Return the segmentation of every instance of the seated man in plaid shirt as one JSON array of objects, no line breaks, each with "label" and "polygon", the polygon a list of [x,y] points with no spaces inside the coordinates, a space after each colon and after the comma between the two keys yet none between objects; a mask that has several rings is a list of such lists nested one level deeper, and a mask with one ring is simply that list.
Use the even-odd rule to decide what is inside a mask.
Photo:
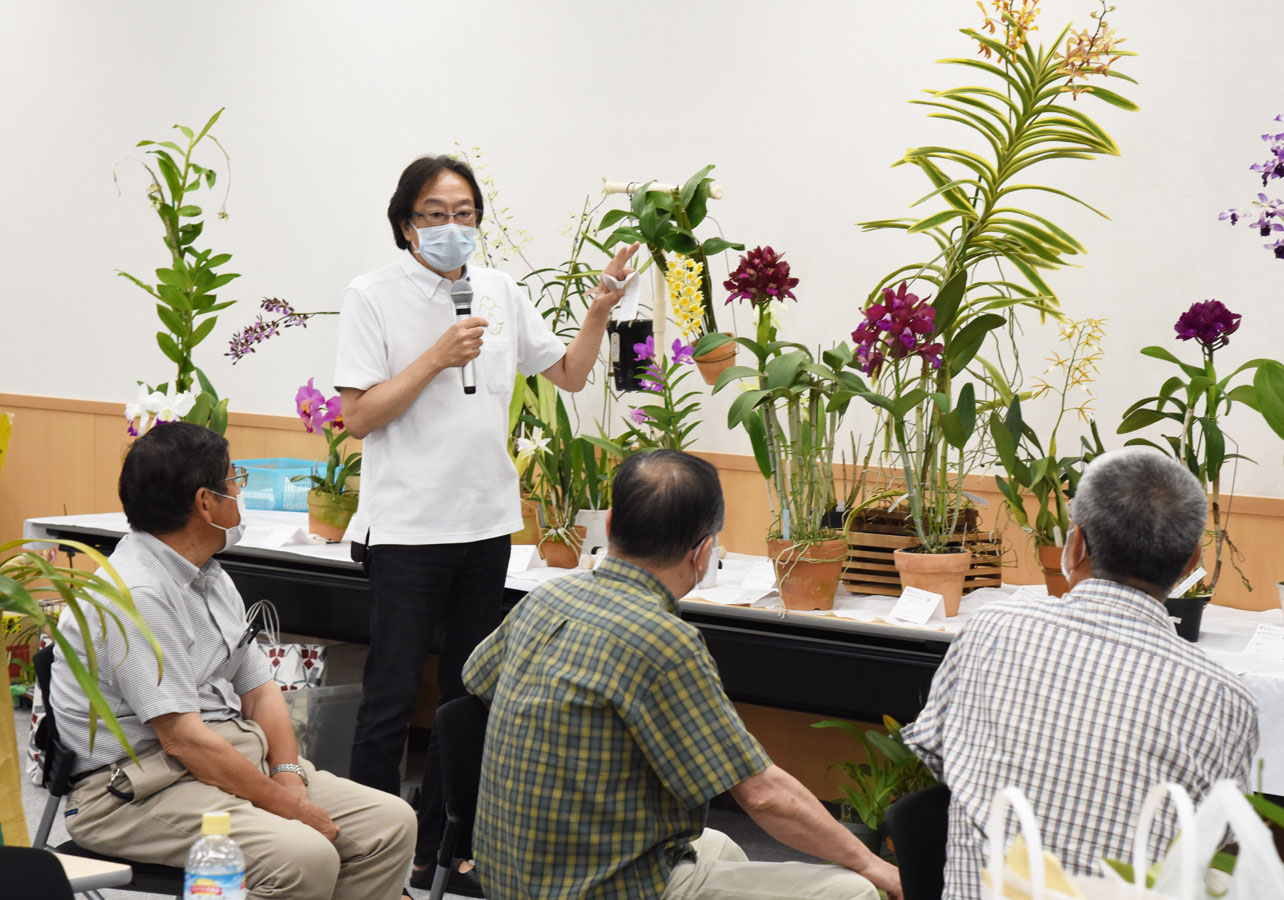
[{"label": "seated man in plaid shirt", "polygon": [[[1163,603],[1172,587],[1201,562],[1207,498],[1194,476],[1157,449],[1129,447],[1100,456],[1086,470],[1073,501],[1074,524],[1067,538],[1061,564],[1072,589],[1063,597],[1014,598],[985,605],[960,632],[935,676],[925,710],[903,733],[905,741],[951,790],[944,897],[951,900],[979,899],[985,824],[992,795],[1009,784],[1021,789],[1038,817],[1044,848],[1056,854],[1070,874],[1097,874],[1100,857],[1128,859],[1143,798],[1155,783],[1176,782],[1198,802],[1216,780],[1233,779],[1248,791],[1251,762],[1258,744],[1257,705],[1242,681],[1177,634]],[[1151,846],[1166,847],[1177,832],[1176,814],[1169,805]]]},{"label": "seated man in plaid shirt", "polygon": [[[533,590],[474,652],[463,669],[465,684],[491,707],[474,836],[478,872],[487,895],[498,900],[576,898],[711,898],[750,893],[759,898],[877,898],[876,886],[900,899],[899,874],[835,821],[800,783],[775,765],[746,729],[722,689],[717,670],[696,628],[678,618],[677,600],[697,584],[709,565],[724,511],[716,469],[692,455],[662,450],[632,455],[622,463],[614,480],[608,558],[594,570],[557,579]],[[725,835],[704,827],[709,800],[728,790],[762,828],[796,849],[842,864],[754,863]]]}]

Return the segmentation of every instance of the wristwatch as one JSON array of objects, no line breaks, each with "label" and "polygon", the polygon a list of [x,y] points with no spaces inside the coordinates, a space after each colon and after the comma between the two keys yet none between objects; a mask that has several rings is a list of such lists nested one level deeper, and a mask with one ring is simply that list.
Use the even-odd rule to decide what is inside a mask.
[{"label": "wristwatch", "polygon": [[308,784],[308,778],[306,772],[300,765],[291,763],[284,763],[273,766],[270,770],[269,776],[272,777],[283,772],[289,772],[298,775],[303,781],[306,787]]}]

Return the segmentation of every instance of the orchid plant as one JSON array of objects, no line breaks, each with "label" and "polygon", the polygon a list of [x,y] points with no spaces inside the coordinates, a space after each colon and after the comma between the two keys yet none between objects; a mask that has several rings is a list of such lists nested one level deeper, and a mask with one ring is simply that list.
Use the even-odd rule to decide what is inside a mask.
[{"label": "orchid plant", "polygon": [[533,494],[540,501],[544,518],[544,528],[541,542],[554,541],[579,549],[582,541],[574,529],[576,517],[582,509],[598,507],[598,463],[593,446],[585,437],[575,437],[562,396],[555,394],[552,421],[544,421],[524,412],[522,417],[532,436],[529,443],[518,444],[518,456],[525,454],[534,463]]},{"label": "orchid plant", "polygon": [[197,403],[198,395],[194,392],[176,392],[172,385],[163,385],[164,390],[153,390],[140,381],[137,395],[134,400],[125,405],[124,414],[129,435],[136,437],[144,433],[155,424],[184,420],[192,411]]},{"label": "orchid plant", "polygon": [[308,433],[315,433],[318,428],[322,430],[328,445],[327,463],[324,474],[299,475],[290,477],[292,482],[311,481],[313,491],[337,496],[356,491],[348,486],[348,479],[360,476],[361,452],[342,453],[342,445],[351,435],[344,429],[340,395],[328,397],[314,387],[314,378],[309,378],[308,382],[299,388],[295,396],[296,410]]},{"label": "orchid plant", "polygon": [[851,370],[852,350],[844,345],[815,355],[802,344],[776,340],[776,328],[767,305],[773,300],[791,298],[799,280],[789,276],[788,266],[769,248],[757,248],[742,259],[739,271],[755,271],[759,276],[749,284],[734,275],[726,284],[732,299],[745,298],[755,305],[757,313],[757,340],[741,337],[731,338],[752,352],[756,366],[732,366],[721,374],[712,392],[717,393],[733,382],[748,381],[728,409],[728,427],[743,427],[749,438],[757,465],[769,485],[769,501],[773,522],[767,538],[790,542],[796,547],[810,547],[841,536],[842,532],[830,518],[837,508],[833,467],[838,426],[852,396],[866,386]]},{"label": "orchid plant", "polygon": [[[998,408],[990,413],[989,426],[994,446],[1006,476],[995,477],[1010,514],[1019,526],[1032,536],[1036,547],[1062,547],[1070,528],[1069,500],[1073,497],[1086,462],[1083,455],[1059,455],[1056,435],[1069,412],[1091,426],[1092,383],[1098,373],[1105,330],[1104,319],[1067,320],[1060,332],[1060,342],[1069,352],[1056,352],[1048,359],[1049,365],[1028,395],[1012,396],[1005,415]],[[1023,415],[1022,396],[1029,400],[1055,396],[1058,403],[1058,414],[1047,437],[1047,449]],[[1023,492],[1035,498],[1036,510],[1033,518],[1027,514]]]},{"label": "orchid plant", "polygon": [[[889,229],[930,236],[936,251],[932,256],[894,268],[872,287],[864,319],[854,334],[860,368],[882,382],[864,398],[880,408],[904,476],[917,536],[931,550],[950,544],[964,500],[961,483],[969,467],[980,462],[980,452],[972,443],[977,415],[990,405],[989,394],[1010,400],[1014,393],[1000,367],[978,355],[992,331],[1013,323],[1019,309],[1059,316],[1059,299],[1040,273],[1061,268],[1069,256],[1086,251],[1082,244],[1042,214],[1011,205],[1015,194],[1035,191],[1056,195],[1093,208],[1062,190],[1025,181],[1029,169],[1041,163],[1119,154],[1113,139],[1073,102],[1084,95],[1129,111],[1135,104],[1101,85],[1108,78],[1133,81],[1112,67],[1122,56],[1130,56],[1105,20],[1107,8],[1094,15],[1095,28],[1074,32],[1068,25],[1049,46],[1034,47],[1028,39],[1040,10],[1031,0],[995,0],[996,17],[987,18],[981,30],[963,29],[985,59],[957,58],[942,62],[982,72],[992,83],[932,91],[927,99],[911,101],[931,108],[929,116],[964,126],[986,152],[936,145],[912,148],[895,165],[913,165],[923,172],[933,189],[912,205],[934,202],[944,207],[921,217],[862,222],[864,231]],[[978,385],[987,392],[978,406]]]},{"label": "orchid plant", "polygon": [[654,186],[654,182],[647,182],[633,192],[629,208],[607,211],[598,227],[599,232],[616,225],[602,246],[607,250],[618,243],[641,242],[645,244],[655,265],[667,277],[671,263],[665,254],[679,254],[698,276],[701,301],[701,316],[696,333],[684,330],[688,340],[717,332],[716,315],[712,304],[713,284],[708,265],[709,258],[728,249],[742,250],[744,245],[727,241],[720,237],[711,237],[701,241],[695,235],[695,231],[707,217],[707,206],[713,182],[709,174],[715,166],[709,165],[694,174],[682,186],[667,190]]},{"label": "orchid plant", "polygon": [[[213,315],[236,301],[218,301],[215,292],[240,275],[219,271],[231,258],[230,254],[215,254],[210,250],[197,250],[194,244],[204,231],[203,210],[192,201],[192,195],[202,188],[213,189],[218,175],[215,169],[198,164],[193,157],[199,145],[208,138],[231,164],[226,152],[211,131],[221,115],[220,108],[198,133],[183,125],[173,126],[186,140],[185,147],[173,141],[140,140],[137,147],[145,147],[152,164],[140,161],[152,180],[146,195],[163,224],[165,245],[170,257],[170,265],[155,270],[156,283],[150,283],[123,271],[117,271],[156,300],[156,311],[165,329],[156,333],[156,341],[164,355],[178,367],[172,384],[175,395],[193,393],[194,402],[182,418],[222,433],[227,425],[227,398],[220,399],[205,373],[191,361],[194,349],[212,332],[218,318]],[[165,382],[147,390],[168,394],[170,385]],[[226,210],[220,207],[218,219],[227,219]]]},{"label": "orchid plant", "polygon": [[[759,246],[740,257],[737,267],[724,282],[723,286],[728,292],[727,305],[739,299],[750,304],[755,324],[755,342],[737,341],[756,353],[773,341],[778,329],[778,312],[785,299],[797,300],[792,289],[798,285],[798,279],[791,276],[790,264],[770,246]],[[694,346],[694,354],[701,356],[735,340],[731,335],[709,332]]]},{"label": "orchid plant", "polygon": [[[1131,433],[1156,424],[1176,430],[1162,435],[1162,443],[1142,438],[1129,439],[1128,444],[1145,444],[1167,453],[1190,470],[1210,494],[1212,526],[1209,534],[1214,551],[1213,569],[1206,581],[1193,587],[1191,593],[1211,593],[1219,580],[1227,549],[1236,552],[1227,530],[1229,510],[1222,507],[1221,478],[1225,462],[1244,457],[1227,449],[1228,438],[1219,422],[1237,403],[1257,411],[1279,436],[1284,439],[1284,365],[1274,359],[1258,358],[1242,364],[1229,375],[1219,379],[1215,367],[1215,355],[1239,329],[1242,317],[1215,299],[1195,303],[1179,317],[1174,327],[1179,341],[1195,341],[1201,349],[1202,365],[1186,364],[1162,346],[1148,346],[1141,351],[1144,355],[1176,365],[1182,373],[1165,380],[1158,394],[1141,399],[1126,411],[1118,433]],[[1238,375],[1253,372],[1253,382],[1231,386]]]},{"label": "orchid plant", "polygon": [[[298,312],[286,301],[278,298],[263,298],[260,304],[261,310],[254,322],[235,333],[229,342],[229,348],[225,355],[231,357],[233,365],[248,355],[255,352],[259,344],[278,335],[282,329],[294,327],[306,328],[307,321],[315,316],[330,315],[338,315],[336,311]],[[265,320],[262,312],[270,313],[272,318]]]},{"label": "orchid plant", "polygon": [[863,322],[851,333],[855,345],[851,365],[871,377],[879,391],[858,382],[853,391],[835,394],[834,403],[845,403],[855,394],[883,412],[904,481],[910,519],[925,553],[945,552],[955,543],[962,511],[967,502],[960,475],[970,469],[974,461],[967,449],[975,430],[978,409],[975,384],[939,378],[942,369],[959,373],[979,348],[980,335],[974,344],[955,343],[948,349],[938,338],[940,316],[951,312],[939,296],[935,304],[909,291],[904,281],[895,289],[884,287],[882,301],[865,308]]},{"label": "orchid plant", "polygon": [[[1269,198],[1266,193],[1260,191],[1248,210],[1229,209],[1219,215],[1219,220],[1228,221],[1233,225],[1256,214],[1250,226],[1263,238],[1274,238],[1274,242],[1264,245],[1265,249],[1271,250],[1276,259],[1284,259],[1284,198]],[[1249,169],[1261,175],[1262,187],[1266,188],[1270,181],[1284,178],[1284,132],[1262,134],[1261,138],[1269,147],[1266,159],[1262,162],[1253,164]],[[1276,115],[1274,122],[1284,122],[1284,115]]]}]

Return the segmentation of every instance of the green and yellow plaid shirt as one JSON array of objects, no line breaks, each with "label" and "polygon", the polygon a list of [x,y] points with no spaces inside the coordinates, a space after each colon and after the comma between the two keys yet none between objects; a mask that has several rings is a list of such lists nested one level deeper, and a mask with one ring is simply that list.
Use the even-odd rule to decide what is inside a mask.
[{"label": "green and yellow plaid shirt", "polygon": [[690,842],[703,831],[709,799],[770,766],[770,758],[748,732],[723,691],[717,670],[697,629],[679,618],[675,597],[645,569],[610,557],[593,570],[546,583],[530,593],[473,653],[464,668],[464,683],[491,706],[473,844],[479,872],[486,895],[500,900],[576,898],[656,898],[662,894],[673,866],[690,853]]}]

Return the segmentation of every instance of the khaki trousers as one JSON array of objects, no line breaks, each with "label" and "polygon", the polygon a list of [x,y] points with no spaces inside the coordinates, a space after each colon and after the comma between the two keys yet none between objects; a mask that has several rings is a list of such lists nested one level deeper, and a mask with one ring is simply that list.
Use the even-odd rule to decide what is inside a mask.
[{"label": "khaki trousers", "polygon": [[[143,757],[143,767],[126,766],[135,784],[116,777],[115,787],[139,787],[138,796],[129,803],[107,792],[111,772],[96,772],[76,785],[66,800],[66,825],[72,838],[87,849],[136,861],[184,867],[191,845],[200,837],[203,812],[228,810],[231,814],[231,835],[245,855],[248,898],[288,898],[292,900],[394,900],[401,896],[414,848],[417,826],[413,810],[400,798],[315,769],[310,762],[299,760],[309,777],[309,800],[327,811],[341,831],[333,843],[304,823],[279,817],[196,779],[159,748]],[[208,725],[265,773],[267,741],[257,723],[236,719]]]},{"label": "khaki trousers", "polygon": [[697,854],[696,860],[684,860],[674,868],[661,900],[773,900],[878,900],[878,890],[863,877],[843,867],[795,862],[750,862],[740,847],[726,835],[716,830],[707,828],[692,845]]}]

